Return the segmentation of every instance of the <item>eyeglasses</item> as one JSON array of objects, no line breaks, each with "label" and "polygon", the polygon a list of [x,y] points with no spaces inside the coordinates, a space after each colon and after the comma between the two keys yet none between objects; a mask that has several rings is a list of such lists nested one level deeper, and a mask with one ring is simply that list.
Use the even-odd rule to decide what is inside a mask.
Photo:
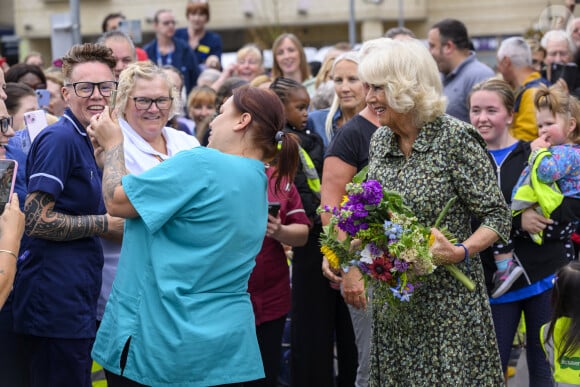
[{"label": "eyeglasses", "polygon": [[6,134],[11,127],[13,126],[13,117],[11,116],[8,117],[0,118],[0,126],[1,132],[2,134]]},{"label": "eyeglasses", "polygon": [[175,25],[176,23],[176,21],[174,20],[165,20],[167,21],[162,21],[161,24],[165,26],[171,25]]},{"label": "eyeglasses", "polygon": [[147,97],[132,97],[135,104],[136,110],[148,110],[152,106],[153,102],[159,110],[166,110],[171,107],[173,98],[169,97],[160,97],[156,99],[152,99]]},{"label": "eyeglasses", "polygon": [[94,91],[95,85],[98,89],[102,97],[107,97],[111,96],[112,92],[117,89],[117,81],[105,81],[103,82],[94,83],[92,82],[77,82],[70,84],[66,84],[65,87],[73,87],[76,95],[81,98],[88,98],[92,96]]}]

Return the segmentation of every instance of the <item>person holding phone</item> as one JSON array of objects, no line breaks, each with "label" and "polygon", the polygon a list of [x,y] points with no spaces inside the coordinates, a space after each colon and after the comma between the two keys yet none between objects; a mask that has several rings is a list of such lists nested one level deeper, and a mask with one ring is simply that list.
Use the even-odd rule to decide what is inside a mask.
[{"label": "person holding phone", "polygon": [[[285,181],[277,188],[275,184],[276,171],[274,167],[267,167],[269,211],[266,234],[261,249],[256,258],[256,265],[250,277],[248,287],[256,321],[256,331],[266,378],[244,384],[244,387],[277,387],[277,380],[280,369],[280,350],[286,319],[291,307],[290,271],[287,260],[284,246],[304,246],[308,240],[310,222],[303,207],[299,192],[291,180]],[[283,134],[289,136],[293,134]]]},{"label": "person holding phone", "polygon": [[20,245],[20,241],[24,231],[24,215],[19,206],[18,194],[13,193],[10,201],[5,204],[4,211],[0,217],[0,309],[1,309],[11,291],[16,271],[17,258]]},{"label": "person holding phone", "polygon": [[[20,149],[24,154],[28,154],[32,143],[36,135],[50,123],[54,123],[58,120],[53,116],[40,109],[37,101],[37,97],[34,90],[26,84],[20,82],[16,83],[7,83],[6,92],[8,96],[6,103],[8,111],[13,116],[13,125],[16,132],[14,137],[10,139],[10,145]],[[26,164],[22,164],[23,169]]]},{"label": "person holding phone", "polygon": [[36,65],[20,63],[11,67],[5,74],[5,78],[6,82],[20,82],[24,83],[28,85],[35,90],[40,89],[46,89],[46,77],[44,73],[41,68]]},{"label": "person holding phone", "polygon": [[110,49],[105,46],[87,43],[73,46],[63,58],[63,73],[65,80],[63,95],[69,106],[60,120],[42,131],[32,144],[27,161],[26,174],[28,189],[25,206],[26,232],[30,237],[27,249],[23,252],[14,286],[13,308],[14,328],[19,337],[20,347],[26,350],[24,364],[31,386],[61,386],[90,387],[92,361],[90,354],[96,331],[96,308],[101,282],[103,255],[99,237],[120,239],[124,220],[107,215],[102,198],[100,171],[93,154],[93,148],[86,131],[92,116],[102,113],[117,85],[113,73],[115,61]]},{"label": "person holding phone", "polygon": [[[14,275],[16,271],[17,261],[10,253],[4,253],[0,259],[0,271],[4,271],[4,275],[0,275],[0,290],[2,302],[0,302],[0,341],[1,345],[0,356],[0,372],[2,385],[11,386],[22,386],[22,366],[21,357],[22,351],[17,342],[13,329],[12,306],[10,293],[13,285]],[[22,211],[26,195],[26,188],[24,172],[26,161],[26,156],[21,149],[13,145],[11,141],[14,137],[15,133],[12,127],[13,120],[7,111],[3,96],[0,91],[0,162],[4,159],[8,159],[16,161],[18,165],[14,187],[14,192],[18,198],[14,203],[19,205],[20,211]],[[27,237],[21,233],[18,242],[4,233],[3,220],[8,220],[8,213],[5,217],[0,217],[0,239],[4,238],[11,243],[13,248],[7,248],[8,244],[0,243],[2,249],[13,251],[17,255],[26,248]],[[16,232],[18,227],[8,227],[9,232]],[[0,70],[0,90],[3,78]],[[10,220],[9,224],[14,223]]]},{"label": "person holding phone", "polygon": [[16,132],[21,131],[27,126],[24,119],[24,113],[39,110],[39,106],[35,90],[22,82],[16,83],[11,82],[6,84],[6,92],[8,97],[5,103],[9,113],[13,116],[13,127]]}]

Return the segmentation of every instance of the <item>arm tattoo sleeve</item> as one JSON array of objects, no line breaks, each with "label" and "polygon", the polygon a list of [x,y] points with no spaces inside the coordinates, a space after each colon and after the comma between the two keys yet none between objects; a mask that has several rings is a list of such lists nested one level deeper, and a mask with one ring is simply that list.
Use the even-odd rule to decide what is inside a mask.
[{"label": "arm tattoo sleeve", "polygon": [[25,205],[25,230],[27,235],[44,239],[56,241],[62,241],[73,240],[102,234],[108,231],[108,224],[106,215],[86,215],[78,216],[62,214],[53,210],[55,202],[52,195],[38,191],[28,194]]},{"label": "arm tattoo sleeve", "polygon": [[103,193],[103,197],[106,203],[111,201],[114,196],[115,188],[121,185],[121,178],[127,174],[124,157],[123,144],[121,143],[105,151],[105,157],[103,173],[103,182],[102,187]]}]

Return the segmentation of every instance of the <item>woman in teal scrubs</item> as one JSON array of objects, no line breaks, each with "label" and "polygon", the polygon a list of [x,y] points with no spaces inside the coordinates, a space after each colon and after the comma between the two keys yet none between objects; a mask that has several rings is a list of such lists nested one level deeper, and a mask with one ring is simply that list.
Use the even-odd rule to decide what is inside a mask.
[{"label": "woman in teal scrubs", "polygon": [[126,174],[123,152],[123,137],[115,118],[111,119],[107,111],[92,120],[90,132],[98,155],[104,159],[103,192],[106,206],[111,213],[127,219],[118,271],[92,353],[93,357],[113,378],[112,386],[209,386],[238,384],[264,377],[251,302],[247,290],[248,280],[264,238],[267,224],[267,194],[265,164],[276,157],[279,178],[293,179],[298,159],[296,138],[282,132],[285,122],[282,104],[272,91],[242,86],[222,105],[219,115],[210,123],[209,148],[199,147],[181,152],[157,166],[137,176]]}]

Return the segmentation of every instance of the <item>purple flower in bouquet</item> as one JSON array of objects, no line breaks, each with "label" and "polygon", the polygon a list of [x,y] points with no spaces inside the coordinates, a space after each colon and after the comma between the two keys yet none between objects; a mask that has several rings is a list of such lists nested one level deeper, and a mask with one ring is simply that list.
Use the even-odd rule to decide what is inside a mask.
[{"label": "purple flower in bouquet", "polygon": [[365,203],[369,205],[379,205],[383,197],[383,192],[382,187],[378,181],[374,180],[370,180],[362,183],[363,191],[362,196]]},{"label": "purple flower in bouquet", "polygon": [[365,207],[364,203],[358,202],[353,202],[349,199],[341,208],[341,214],[340,218],[338,222],[338,227],[352,236],[356,235],[357,231],[368,229],[368,223],[363,221],[369,214]]},{"label": "purple flower in bouquet", "polygon": [[414,291],[415,287],[414,285],[410,283],[406,283],[405,286],[401,286],[400,279],[398,285],[399,286],[390,288],[391,291],[394,297],[399,300],[408,302]]},{"label": "purple flower in bouquet", "polygon": [[399,259],[395,258],[394,261],[394,268],[399,272],[406,272],[409,268],[409,263]]}]

